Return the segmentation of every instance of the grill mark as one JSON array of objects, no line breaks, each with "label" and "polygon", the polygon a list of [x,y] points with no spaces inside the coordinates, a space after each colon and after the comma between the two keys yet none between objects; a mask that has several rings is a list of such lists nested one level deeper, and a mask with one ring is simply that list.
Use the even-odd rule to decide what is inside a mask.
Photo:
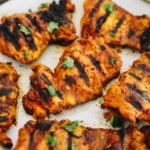
[{"label": "grill mark", "polygon": [[26,18],[33,24],[31,25],[35,26],[37,31],[39,32],[43,31],[42,30],[38,22],[36,17],[34,15],[33,19],[32,16],[28,14],[27,13]]},{"label": "grill mark", "polygon": [[130,39],[134,34],[134,32],[131,28],[128,33],[128,38]]},{"label": "grill mark", "polygon": [[110,14],[111,13],[107,11],[106,14],[101,17],[97,20],[97,24],[95,30],[95,32],[99,32],[99,30],[100,30],[102,25],[106,20],[109,16]]},{"label": "grill mark", "polygon": [[35,44],[31,34],[27,35],[24,35],[24,36],[29,47],[31,49],[37,50],[37,48]]},{"label": "grill mark", "polygon": [[96,12],[100,6],[103,1],[104,0],[99,0],[92,9],[89,14],[90,17],[93,17]]},{"label": "grill mark", "polygon": [[70,86],[73,86],[71,85],[76,84],[76,80],[70,76],[66,76],[65,78],[65,82]]},{"label": "grill mark", "polygon": [[94,66],[95,66],[97,70],[103,74],[105,77],[105,74],[102,69],[100,65],[100,61],[97,60],[92,56],[91,55],[89,56],[90,60]]},{"label": "grill mark", "polygon": [[145,71],[149,71],[149,70],[146,65],[147,64],[138,64],[137,68],[143,70],[143,73]]},{"label": "grill mark", "polygon": [[28,147],[28,150],[32,150],[32,146],[34,142],[33,135],[35,133],[31,133],[30,136]]},{"label": "grill mark", "polygon": [[99,46],[102,51],[105,51],[106,49],[107,48],[103,45],[101,45]]},{"label": "grill mark", "polygon": [[6,41],[9,41],[14,46],[16,50],[19,50],[21,46],[20,45],[18,42],[18,41],[20,37],[19,33],[18,35],[18,30],[17,26],[15,26],[13,31],[12,33],[9,29],[9,25],[10,26],[12,22],[11,21],[7,19],[4,24],[0,25],[0,35],[3,35]]},{"label": "grill mark", "polygon": [[144,52],[145,51],[150,49],[150,27],[149,27],[145,29],[140,38],[140,44]]},{"label": "grill mark", "polygon": [[140,95],[143,99],[150,101],[150,99],[148,99],[148,98],[143,96],[143,95],[145,92],[139,89],[134,85],[129,83],[127,83],[126,86],[131,90],[134,92],[135,92]]},{"label": "grill mark", "polygon": [[65,13],[66,12],[65,7],[62,6],[57,4],[54,2],[49,6],[48,10],[44,11],[39,11],[38,14],[40,17],[40,19],[47,23],[51,21],[55,21],[59,23],[60,24],[64,22],[71,22],[66,18]]},{"label": "grill mark", "polygon": [[6,72],[2,72],[4,73],[0,74],[0,79],[1,81],[9,76],[10,75]]},{"label": "grill mark", "polygon": [[54,123],[53,121],[45,123],[37,122],[35,127],[36,127],[37,130],[44,131],[49,130]]},{"label": "grill mark", "polygon": [[12,89],[8,89],[2,88],[0,90],[0,96],[6,96],[12,92]]},{"label": "grill mark", "polygon": [[8,120],[9,119],[5,116],[0,116],[0,122],[7,122]]},{"label": "grill mark", "polygon": [[[42,100],[47,103],[49,98],[49,96],[46,89],[44,87],[43,89],[38,87],[40,87],[40,85],[38,85],[39,83],[43,81],[48,85],[54,86],[52,84],[45,74],[40,74],[42,75],[37,76],[31,80],[31,84],[33,88],[37,91],[38,91],[39,94]],[[56,95],[61,99],[62,99],[62,96],[61,91],[60,93],[57,89],[56,91]]]},{"label": "grill mark", "polygon": [[146,53],[146,57],[150,60],[150,54],[148,53]]},{"label": "grill mark", "polygon": [[83,144],[85,145],[89,143],[90,141],[89,135],[87,130],[86,129],[83,133],[84,137],[84,141]]},{"label": "grill mark", "polygon": [[71,150],[72,144],[72,137],[70,133],[68,133],[68,136],[67,141],[68,145],[67,150]]},{"label": "grill mark", "polygon": [[89,79],[84,69],[81,65],[76,59],[74,62],[74,63],[78,70],[80,74],[80,77],[84,80],[86,85],[89,86],[90,86]]},{"label": "grill mark", "polygon": [[123,144],[124,142],[124,138],[126,134],[126,129],[122,128],[119,130],[118,129],[118,134],[120,138],[120,142],[122,150],[124,148]]},{"label": "grill mark", "polygon": [[142,79],[142,78],[133,73],[130,73],[128,74],[139,81],[143,80]]},{"label": "grill mark", "polygon": [[115,29],[111,29],[113,30],[110,32],[115,34],[118,30],[122,24],[124,22],[125,18],[120,18],[115,27],[113,28]]},{"label": "grill mark", "polygon": [[141,104],[138,100],[137,102],[137,97],[136,96],[132,94],[133,95],[131,95],[127,98],[126,99],[127,103],[128,102],[137,109],[140,110],[142,110],[143,109]]}]

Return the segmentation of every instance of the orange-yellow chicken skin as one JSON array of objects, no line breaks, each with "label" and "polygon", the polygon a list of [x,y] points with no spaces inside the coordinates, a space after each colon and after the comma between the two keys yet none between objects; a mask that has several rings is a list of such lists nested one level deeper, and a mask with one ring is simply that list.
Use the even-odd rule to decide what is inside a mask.
[{"label": "orange-yellow chicken skin", "polygon": [[16,71],[13,66],[10,65],[5,63],[0,62],[0,145],[2,145],[6,147],[11,147],[12,145],[12,141],[6,136],[4,132],[7,131],[12,124],[15,123],[17,103],[17,99],[19,92],[19,90],[17,84],[18,75]]},{"label": "orange-yellow chicken skin", "polygon": [[144,51],[149,51],[150,49],[150,17],[146,16],[147,15],[139,16],[135,16],[125,10],[110,0],[85,0],[84,5],[84,14],[81,21],[81,26],[82,30],[81,32],[83,37],[93,36],[93,37],[97,35],[103,35],[104,38],[107,44],[115,45],[120,46],[128,46],[141,52]]},{"label": "orange-yellow chicken skin", "polygon": [[48,67],[41,64],[36,64],[32,67],[33,73],[30,78],[32,87],[29,91],[23,98],[23,103],[24,107],[28,113],[33,114],[34,117],[41,119],[45,117],[47,113],[54,113],[52,114],[58,113],[64,110],[64,109],[71,108],[79,104],[96,98],[101,95],[102,91],[102,86],[110,80],[118,75],[122,64],[120,58],[115,51],[105,44],[104,40],[99,37],[95,40],[90,37],[87,39],[80,39],[69,46],[65,49],[63,54],[60,58],[59,62],[53,73]]},{"label": "orange-yellow chicken skin", "polygon": [[71,16],[70,12],[74,11],[75,7],[71,2],[70,0],[60,0],[59,4],[55,3],[57,2],[52,2],[50,5],[45,8],[40,8],[37,12],[33,12],[24,14],[15,14],[11,16],[6,16],[2,17],[0,27],[0,52],[21,62],[22,63],[28,64],[39,58],[39,57],[46,48],[47,47],[49,43],[55,42],[60,44],[65,45],[70,43],[77,38],[75,26],[71,20]]},{"label": "orange-yellow chicken skin", "polygon": [[117,130],[110,129],[92,128],[81,126],[79,122],[77,121],[61,120],[63,121],[57,122],[59,121],[41,121],[43,122],[35,121],[28,121],[19,131],[19,136],[16,144],[14,150],[27,150],[31,149],[42,150],[40,149],[49,150],[74,150],[72,149],[79,150],[115,150],[129,150],[133,149],[144,150],[148,150],[150,147],[148,139],[150,135],[150,126],[146,126],[141,129],[137,129],[136,127],[131,127],[131,126]]},{"label": "orange-yellow chicken skin", "polygon": [[150,73],[150,66],[149,68],[150,60],[150,53],[148,52],[144,52],[139,59],[135,61],[130,69],[120,75],[119,81],[110,87],[104,96],[104,102],[103,107],[110,108],[114,109],[116,111],[124,118],[134,123],[138,120],[144,120],[150,122]]}]

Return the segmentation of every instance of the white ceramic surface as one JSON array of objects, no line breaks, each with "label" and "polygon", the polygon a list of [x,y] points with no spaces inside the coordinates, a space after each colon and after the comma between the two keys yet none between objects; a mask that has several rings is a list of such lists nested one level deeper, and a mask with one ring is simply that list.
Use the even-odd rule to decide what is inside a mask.
[{"label": "white ceramic surface", "polygon": [[[7,135],[11,137],[13,141],[14,145],[15,145],[18,135],[18,129],[22,127],[28,120],[33,119],[32,116],[26,114],[22,106],[22,97],[28,90],[30,86],[29,81],[29,77],[31,73],[31,65],[24,65],[4,55],[0,54],[0,61],[3,62],[12,62],[14,67],[15,67],[20,75],[19,81],[18,82],[20,89],[20,95],[18,99],[18,104],[16,120],[17,120],[17,124],[16,125],[12,125],[12,127],[8,130]],[[106,122],[102,115],[104,111],[104,110],[100,109],[100,105],[99,105],[97,100],[95,100],[84,104],[83,104],[72,109],[66,111],[58,115],[53,115],[52,114],[51,119],[56,119],[60,120],[63,119],[80,120],[84,120],[83,125],[91,127],[95,127],[110,128],[110,124]],[[50,3],[53,0],[24,0],[26,1],[20,0],[10,0],[10,1],[2,5],[0,5],[0,18],[4,15],[10,15],[14,13],[23,12],[28,12],[29,9],[36,10],[40,4],[46,2]],[[130,12],[136,15],[139,15],[146,14],[150,16],[150,5],[145,2],[141,0],[114,0],[117,4],[128,10]],[[52,69],[56,66],[57,62],[63,51],[64,47],[63,47],[56,45],[50,45],[38,60],[33,63],[40,62],[48,66]],[[136,52],[130,49],[125,48],[127,49],[123,49],[121,55],[123,62],[122,72],[128,69],[131,65],[133,61],[139,57],[139,53]],[[76,10],[74,14],[73,20],[75,23],[77,29],[77,33],[80,37],[80,19],[83,13],[83,4],[84,0],[72,0],[73,2],[76,6]],[[108,88],[110,84],[117,80],[113,80],[113,81],[105,87],[104,88],[104,93],[107,88]],[[0,147],[0,150],[4,148]]]}]

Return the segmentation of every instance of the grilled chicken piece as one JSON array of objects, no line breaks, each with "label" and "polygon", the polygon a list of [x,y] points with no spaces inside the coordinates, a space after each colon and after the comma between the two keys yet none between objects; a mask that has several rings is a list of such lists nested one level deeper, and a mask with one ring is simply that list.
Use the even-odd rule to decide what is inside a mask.
[{"label": "grilled chicken piece", "polygon": [[[113,150],[111,149],[120,150],[129,150],[133,149],[142,150],[148,150],[150,147],[147,143],[145,138],[150,136],[149,132],[145,136],[144,127],[142,128],[143,132],[141,132],[141,130],[134,127],[129,126],[128,128],[123,128],[119,130],[94,128],[93,129],[88,127],[81,126],[76,120],[72,122],[68,120],[64,120],[60,122],[56,121],[42,121],[44,122],[29,121],[26,123],[24,127],[19,130],[19,136],[16,144],[14,150],[26,150],[33,149],[40,150],[42,149],[47,150],[51,149],[52,150],[74,150],[72,149],[81,150]],[[145,127],[150,131],[150,126]]]},{"label": "grilled chicken piece", "polygon": [[118,75],[122,64],[120,58],[113,49],[112,49],[105,44],[102,38],[93,39],[90,37],[87,39],[81,39],[66,48],[57,66],[53,72],[46,66],[40,64],[36,64],[32,67],[33,73],[30,78],[32,87],[29,91],[23,98],[23,104],[25,109],[29,114],[33,114],[33,116],[39,119],[43,119],[47,113],[54,113],[52,114],[58,113],[64,110],[64,109],[71,108],[79,104],[96,98],[101,95],[102,91],[102,86],[110,80]]},{"label": "grilled chicken piece", "polygon": [[150,65],[149,67],[150,61],[150,52],[144,52],[139,59],[134,62],[131,68],[127,71],[121,74],[118,82],[111,86],[104,97],[104,104],[101,106],[107,108],[111,108],[118,112],[122,117],[134,123],[138,120],[144,120],[150,122],[150,73]]},{"label": "grilled chicken piece", "polygon": [[122,8],[120,7],[110,0],[85,0],[84,7],[84,16],[83,16],[81,21],[82,35],[84,37],[88,37],[89,35],[94,36],[99,35],[103,35],[105,40],[108,44],[120,46],[128,46],[132,48],[136,49],[141,52],[144,51],[149,51],[150,49],[150,19],[149,17],[145,15],[141,16],[135,16],[131,14]]},{"label": "grilled chicken piece", "polygon": [[[76,30],[71,18],[70,12],[73,12],[75,8],[73,4],[72,4],[70,0],[60,0],[59,5],[54,2],[47,7],[45,8],[40,9],[36,12],[29,13],[25,14],[15,14],[11,16],[6,16],[2,17],[0,27],[0,52],[9,56],[23,63],[28,64],[32,62],[38,58],[48,45],[49,43],[56,42],[63,45],[69,44],[71,42],[76,39]],[[47,28],[51,28],[49,32]]]},{"label": "grilled chicken piece", "polygon": [[11,140],[4,134],[9,128],[15,121],[16,109],[17,103],[17,99],[19,92],[18,88],[17,83],[18,76],[16,71],[13,66],[10,65],[5,63],[0,63],[0,145],[6,146],[7,147],[11,147],[12,145]]}]

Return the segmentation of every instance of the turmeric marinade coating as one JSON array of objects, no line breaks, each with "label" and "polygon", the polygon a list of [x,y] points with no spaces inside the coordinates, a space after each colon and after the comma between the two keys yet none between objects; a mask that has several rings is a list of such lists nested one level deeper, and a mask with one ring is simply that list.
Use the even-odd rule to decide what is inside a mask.
[{"label": "turmeric marinade coating", "polygon": [[117,130],[110,129],[92,128],[81,126],[79,122],[75,121],[64,120],[60,122],[56,121],[41,121],[43,122],[35,121],[28,121],[19,131],[19,136],[16,144],[14,150],[27,150],[31,149],[42,150],[40,149],[49,150],[103,150],[129,150],[133,149],[142,150],[146,150],[150,149],[150,145],[148,140],[150,136],[150,126],[146,126],[141,128],[142,129],[138,129],[135,127],[131,127],[131,126]]},{"label": "turmeric marinade coating", "polygon": [[17,87],[17,82],[18,76],[16,71],[13,66],[9,65],[10,64],[2,63],[0,61],[0,145],[2,145],[6,147],[10,147],[12,146],[12,142],[11,139],[6,136],[4,132],[6,132],[13,123],[15,123],[16,110],[17,104],[17,99],[19,92],[18,85]]},{"label": "turmeric marinade coating", "polygon": [[103,35],[104,38],[107,43],[108,44],[120,46],[128,46],[141,52],[150,50],[150,19],[149,17],[145,15],[141,16],[135,16],[131,14],[122,8],[120,7],[110,0],[85,0],[84,5],[84,16],[83,16],[81,21],[82,35],[84,37],[88,37],[89,35],[93,36],[98,35]]},{"label": "turmeric marinade coating", "polygon": [[64,110],[64,109],[71,108],[79,104],[96,98],[101,95],[102,91],[102,86],[110,80],[118,75],[121,67],[122,63],[120,58],[115,51],[105,44],[103,39],[98,38],[94,40],[90,37],[87,39],[81,39],[75,42],[69,46],[65,49],[63,55],[61,56],[58,64],[53,73],[47,66],[40,64],[36,64],[32,66],[33,73],[30,78],[31,88],[27,94],[23,98],[23,104],[26,111],[31,114],[38,119],[42,119],[47,115],[45,114],[54,113],[52,114],[58,113]]},{"label": "turmeric marinade coating", "polygon": [[138,120],[144,120],[150,122],[150,73],[150,65],[149,67],[150,61],[150,52],[144,52],[138,60],[134,61],[134,62],[131,68],[127,71],[121,74],[118,82],[113,85],[109,88],[107,92],[104,96],[104,103],[102,106],[107,108],[111,108],[117,112],[124,118],[131,121],[133,123],[134,123]]},{"label": "turmeric marinade coating", "polygon": [[6,16],[2,17],[0,27],[0,52],[9,56],[23,63],[28,64],[32,62],[38,58],[48,45],[49,43],[56,42],[63,45],[69,44],[71,42],[76,39],[76,30],[74,25],[72,21],[71,20],[71,16],[70,12],[73,12],[75,8],[73,4],[72,4],[70,0],[60,0],[59,4],[58,4],[54,2],[45,8],[42,8],[35,12],[24,14],[15,14],[11,16]]}]

